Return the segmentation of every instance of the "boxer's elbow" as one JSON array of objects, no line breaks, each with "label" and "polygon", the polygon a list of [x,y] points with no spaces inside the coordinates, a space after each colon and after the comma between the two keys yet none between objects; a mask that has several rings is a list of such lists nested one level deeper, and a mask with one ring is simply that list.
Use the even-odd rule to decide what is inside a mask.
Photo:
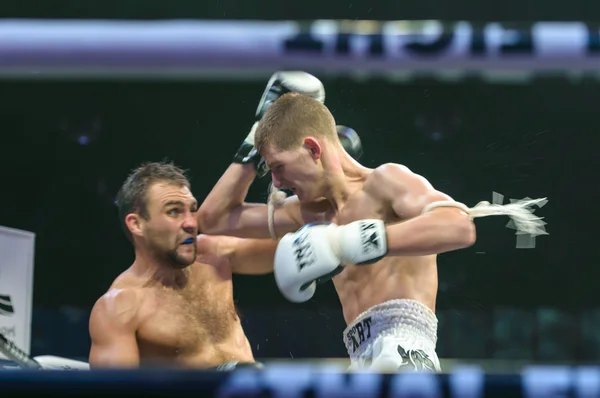
[{"label": "boxer's elbow", "polygon": [[475,225],[471,218],[467,216],[462,216],[461,221],[456,224],[457,231],[456,232],[457,244],[462,248],[466,248],[471,246],[475,244],[476,240],[476,230]]},{"label": "boxer's elbow", "polygon": [[217,209],[213,209],[209,206],[205,207],[201,207],[197,212],[196,217],[198,224],[198,228],[200,233],[211,235],[217,235],[221,234],[225,232],[223,226],[226,222],[225,217],[222,212]]},{"label": "boxer's elbow", "polygon": [[213,234],[218,224],[218,218],[214,216],[210,209],[205,208],[201,207],[197,212],[196,217],[198,225],[198,229],[200,233],[207,234]]},{"label": "boxer's elbow", "polygon": [[471,218],[465,213],[454,208],[442,208],[435,210],[428,215],[432,222],[430,226],[439,233],[438,240],[445,242],[444,246],[451,250],[456,250],[466,248],[472,246],[476,240],[476,228]]}]

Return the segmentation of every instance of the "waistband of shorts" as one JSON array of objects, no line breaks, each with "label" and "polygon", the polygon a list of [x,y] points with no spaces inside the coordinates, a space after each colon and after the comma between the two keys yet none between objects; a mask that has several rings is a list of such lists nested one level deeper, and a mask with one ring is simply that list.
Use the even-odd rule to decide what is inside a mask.
[{"label": "waistband of shorts", "polygon": [[[364,333],[368,332],[369,340],[374,340],[378,335],[385,334],[394,334],[394,331],[405,329],[410,329],[411,333],[420,335],[430,342],[434,347],[437,342],[437,330],[438,320],[434,312],[426,306],[418,301],[409,299],[395,299],[373,306],[362,313],[343,331],[343,339],[349,353],[353,351],[351,334],[358,329]],[[366,327],[367,331],[362,330]],[[368,344],[360,344],[365,346]]]}]

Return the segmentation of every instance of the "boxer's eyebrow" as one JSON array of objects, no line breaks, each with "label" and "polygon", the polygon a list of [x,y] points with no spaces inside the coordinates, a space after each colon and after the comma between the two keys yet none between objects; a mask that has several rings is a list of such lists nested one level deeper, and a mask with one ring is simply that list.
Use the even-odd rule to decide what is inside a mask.
[{"label": "boxer's eyebrow", "polygon": [[163,207],[176,206],[185,206],[184,202],[175,200],[171,200],[167,202],[163,205]]},{"label": "boxer's eyebrow", "polygon": [[[177,200],[170,200],[163,205],[163,209],[164,207],[175,206],[180,206],[185,207],[186,205],[183,201]],[[193,206],[195,209],[198,205],[197,201],[195,200],[196,199],[192,200],[190,204],[192,208]]]}]

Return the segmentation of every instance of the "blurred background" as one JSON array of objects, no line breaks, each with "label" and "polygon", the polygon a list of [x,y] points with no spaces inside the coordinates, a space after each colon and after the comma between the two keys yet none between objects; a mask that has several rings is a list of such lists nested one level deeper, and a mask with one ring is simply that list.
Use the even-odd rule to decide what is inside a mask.
[{"label": "blurred background", "polygon": [[[508,219],[499,217],[477,219],[478,241],[473,247],[439,256],[440,288],[437,313],[440,321],[438,349],[442,358],[544,362],[596,361],[600,360],[600,311],[597,239],[600,157],[599,83],[595,74],[530,75],[496,80],[467,75],[449,80],[433,74],[393,80],[374,75],[366,77],[309,71],[323,80],[327,93],[326,103],[339,123],[354,128],[362,138],[365,152],[361,160],[366,167],[397,161],[429,179],[436,188],[471,206],[497,192],[508,198],[548,197],[550,203],[536,212],[548,221],[549,236],[537,237],[535,249],[517,249],[514,231],[505,227]],[[119,225],[113,197],[130,170],[145,161],[168,159],[189,170],[194,195],[201,201],[231,161],[232,156],[252,125],[255,108],[272,71],[243,78],[237,76],[206,79],[84,79],[0,78],[1,178],[0,225],[36,233],[32,343],[32,355],[48,354],[85,359],[89,352],[88,317],[94,301],[106,291],[113,279],[133,262],[133,252]],[[412,3],[341,0],[289,2],[230,0],[190,1],[100,2],[80,1],[16,2],[0,5],[2,16],[13,18],[188,19],[269,20],[362,19],[378,20],[425,19],[484,21],[520,21],[583,20],[586,15],[600,15],[600,2],[508,1],[492,5],[469,0],[456,4],[435,0]],[[333,285],[320,286],[313,300],[304,304],[289,304],[279,293],[271,276],[234,278],[235,299],[256,358],[305,358],[346,357],[341,335],[345,326]],[[268,179],[255,182],[249,200],[265,202]]]}]

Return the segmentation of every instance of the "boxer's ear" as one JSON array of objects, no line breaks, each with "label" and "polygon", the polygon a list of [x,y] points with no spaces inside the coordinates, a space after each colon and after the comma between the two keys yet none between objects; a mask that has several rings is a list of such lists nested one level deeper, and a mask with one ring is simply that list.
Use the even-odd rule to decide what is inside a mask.
[{"label": "boxer's ear", "polygon": [[303,146],[309,153],[314,160],[316,160],[320,159],[322,152],[322,148],[320,144],[316,138],[312,137],[309,136],[304,139]]},{"label": "boxer's ear", "polygon": [[143,236],[143,223],[140,216],[135,213],[129,213],[125,218],[125,223],[128,229],[133,236],[139,236],[139,237]]}]

